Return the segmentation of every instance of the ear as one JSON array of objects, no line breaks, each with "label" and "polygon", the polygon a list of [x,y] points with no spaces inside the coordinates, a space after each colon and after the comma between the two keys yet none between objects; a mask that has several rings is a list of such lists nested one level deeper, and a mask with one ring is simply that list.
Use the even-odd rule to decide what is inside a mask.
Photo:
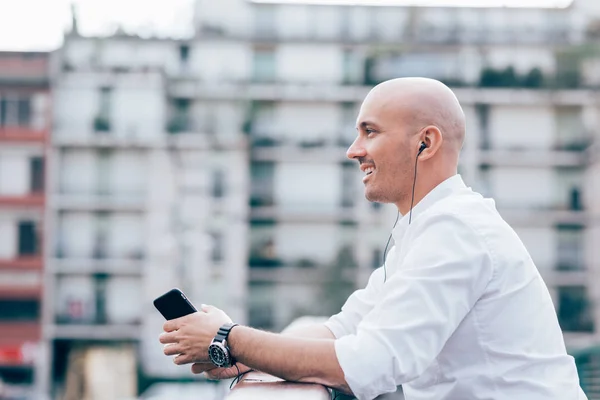
[{"label": "ear", "polygon": [[424,128],[420,136],[421,138],[421,142],[425,143],[426,147],[423,151],[419,157],[420,160],[428,159],[438,152],[442,145],[443,141],[443,136],[439,128],[433,125]]}]

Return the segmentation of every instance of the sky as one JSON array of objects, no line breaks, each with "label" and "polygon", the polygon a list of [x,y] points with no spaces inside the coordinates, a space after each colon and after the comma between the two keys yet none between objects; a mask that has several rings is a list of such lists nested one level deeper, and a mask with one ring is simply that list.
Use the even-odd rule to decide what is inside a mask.
[{"label": "sky", "polygon": [[[50,51],[61,46],[63,33],[71,28],[71,3],[76,5],[80,30],[83,35],[106,35],[112,33],[120,24],[126,32],[149,36],[185,37],[192,33],[193,0],[0,0],[0,51]],[[349,3],[364,3],[386,5],[394,4],[447,5],[470,6],[494,5],[499,6],[527,6],[531,7],[556,6],[566,6],[571,0],[350,0],[251,0],[257,2],[297,3],[326,2],[332,4]]]}]

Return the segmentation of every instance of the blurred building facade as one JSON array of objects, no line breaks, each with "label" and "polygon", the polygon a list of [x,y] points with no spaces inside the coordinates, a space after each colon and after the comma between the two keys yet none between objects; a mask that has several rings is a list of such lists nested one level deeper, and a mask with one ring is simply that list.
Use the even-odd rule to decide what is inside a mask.
[{"label": "blurred building facade", "polygon": [[[189,40],[142,39],[119,32],[108,38],[85,38],[72,31],[52,60],[54,127],[50,156],[46,231],[47,235],[44,345],[45,363],[40,363],[39,387],[65,394],[79,382],[120,380],[124,386],[108,396],[129,395],[138,383],[134,359],[139,358],[144,375],[151,378],[179,378],[189,375],[187,368],[177,368],[164,356],[156,338],[163,322],[150,301],[175,285],[183,289],[196,304],[211,303],[226,310],[237,321],[277,331],[302,314],[330,315],[353,289],[364,285],[373,269],[381,266],[387,237],[397,215],[393,207],[366,202],[357,163],[345,159],[345,151],[355,137],[355,121],[361,101],[374,83],[400,76],[424,76],[439,79],[453,87],[467,114],[468,133],[459,171],[469,186],[495,199],[499,210],[523,240],[550,289],[569,347],[582,347],[598,341],[600,286],[600,218],[597,141],[600,106],[598,99],[600,49],[593,44],[600,33],[600,7],[592,0],[578,0],[567,10],[352,7],[259,4],[243,0],[197,0],[194,38]],[[117,368],[97,349],[116,350],[122,367]],[[93,376],[100,368],[114,375]]]},{"label": "blurred building facade", "polygon": [[[173,287],[180,287],[195,304],[212,303],[230,311],[234,319],[245,321],[245,306],[247,183],[245,142],[234,120],[228,121],[227,110],[217,111],[187,98],[174,96],[170,88],[179,82],[188,80],[189,44],[167,40],[143,40],[120,33],[105,39],[83,38],[75,31],[66,37],[63,47],[54,54],[52,62],[54,118],[48,203],[51,241],[47,257],[49,276],[46,288],[45,338],[49,364],[40,374],[40,387],[62,398],[123,398],[135,396],[139,386],[136,360],[141,359],[142,375],[148,379],[188,377],[189,371],[176,366],[162,354],[162,346],[156,341],[164,320],[152,305],[152,300]],[[211,122],[213,116],[230,125],[220,125],[219,133]],[[105,390],[105,382],[115,382],[110,393]],[[101,355],[117,352],[118,359]]]},{"label": "blurred building facade", "polygon": [[48,63],[48,53],[33,53],[1,52],[0,58],[0,310],[0,395],[26,397],[32,393],[37,351],[41,337],[42,319],[42,288],[44,268],[43,231],[45,224],[44,212],[45,198],[45,170],[46,148],[50,124],[50,105]]}]

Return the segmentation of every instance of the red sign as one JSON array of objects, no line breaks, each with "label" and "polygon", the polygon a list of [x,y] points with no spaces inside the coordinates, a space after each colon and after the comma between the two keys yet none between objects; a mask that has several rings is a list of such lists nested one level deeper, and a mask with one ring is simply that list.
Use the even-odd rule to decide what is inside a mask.
[{"label": "red sign", "polygon": [[33,363],[36,349],[36,344],[28,342],[21,345],[10,345],[0,346],[0,365],[28,365]]}]

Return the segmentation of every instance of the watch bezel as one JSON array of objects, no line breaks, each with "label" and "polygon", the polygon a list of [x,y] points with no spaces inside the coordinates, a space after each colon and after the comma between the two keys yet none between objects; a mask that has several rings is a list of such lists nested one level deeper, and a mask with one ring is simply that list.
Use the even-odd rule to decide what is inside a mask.
[{"label": "watch bezel", "polygon": [[[212,363],[218,367],[231,367],[231,358],[229,350],[226,345],[225,341],[223,342],[219,342],[213,341],[208,348],[208,354],[210,359]],[[225,362],[222,364],[213,359],[212,352],[211,350],[215,348],[222,352]]]}]

